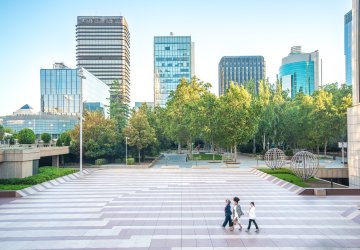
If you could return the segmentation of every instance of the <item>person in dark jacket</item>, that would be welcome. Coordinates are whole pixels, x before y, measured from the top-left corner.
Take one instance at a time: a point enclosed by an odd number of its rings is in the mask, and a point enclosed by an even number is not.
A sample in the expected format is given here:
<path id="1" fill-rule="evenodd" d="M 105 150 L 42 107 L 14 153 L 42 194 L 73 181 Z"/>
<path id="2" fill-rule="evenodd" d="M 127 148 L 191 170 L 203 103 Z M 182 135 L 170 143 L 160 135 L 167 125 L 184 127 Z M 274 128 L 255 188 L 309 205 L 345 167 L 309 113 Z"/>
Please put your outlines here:
<path id="1" fill-rule="evenodd" d="M 233 224 L 231 216 L 232 215 L 231 208 L 231 201 L 229 200 L 227 200 L 225 201 L 226 205 L 224 211 L 225 209 L 225 218 L 224 222 L 222 226 L 225 227 L 229 223 L 230 230 L 233 230 Z"/>

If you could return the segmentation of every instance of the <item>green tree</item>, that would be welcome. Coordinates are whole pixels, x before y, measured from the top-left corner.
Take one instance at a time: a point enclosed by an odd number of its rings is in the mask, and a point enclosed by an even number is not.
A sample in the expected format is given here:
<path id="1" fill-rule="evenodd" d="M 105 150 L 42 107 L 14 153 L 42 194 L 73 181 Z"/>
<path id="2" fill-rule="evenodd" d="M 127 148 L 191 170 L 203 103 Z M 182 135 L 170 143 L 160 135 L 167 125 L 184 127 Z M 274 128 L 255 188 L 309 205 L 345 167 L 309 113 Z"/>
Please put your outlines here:
<path id="1" fill-rule="evenodd" d="M 251 102 L 253 102 L 251 94 L 242 86 L 234 85 L 232 82 L 225 95 L 220 96 L 220 104 L 219 106 L 222 114 L 220 119 L 221 123 L 222 133 L 222 138 L 224 138 L 224 142 L 228 145 L 234 148 L 234 161 L 238 160 L 237 159 L 237 147 L 239 144 L 246 143 L 254 136 L 257 130 L 258 124 L 258 114 L 256 114 L 256 105 Z"/>
<path id="2" fill-rule="evenodd" d="M 174 141 L 178 143 L 179 147 L 185 142 L 187 143 L 190 157 L 192 159 L 192 144 L 195 138 L 201 134 L 201 121 L 199 118 L 199 107 L 198 103 L 202 95 L 207 92 L 211 86 L 209 83 L 204 83 L 194 76 L 189 82 L 184 78 L 180 80 L 176 90 L 170 96 L 166 108 L 166 123 L 165 133 Z"/>
<path id="3" fill-rule="evenodd" d="M 127 126 L 123 130 L 125 136 L 128 137 L 128 145 L 137 147 L 138 152 L 139 164 L 141 160 L 141 150 L 145 148 L 149 145 L 156 142 L 155 129 L 150 126 L 147 116 L 143 109 L 139 109 L 138 111 L 133 111 Z"/>
<path id="4" fill-rule="evenodd" d="M 64 133 L 60 134 L 59 138 L 64 145 L 65 146 L 70 146 L 71 141 L 71 137 L 69 133 L 70 132 L 62 132 Z"/>
<path id="5" fill-rule="evenodd" d="M 63 143 L 61 137 L 59 137 L 56 141 L 56 146 L 59 147 L 63 146 Z"/>
<path id="6" fill-rule="evenodd" d="M 215 146 L 219 144 L 221 140 L 221 132 L 219 112 L 218 107 L 219 109 L 219 102 L 217 97 L 213 94 L 209 92 L 205 92 L 201 97 L 197 104 L 198 106 L 198 113 L 197 118 L 200 122 L 201 132 L 201 136 L 205 141 L 210 143 L 211 147 L 211 151 L 213 152 L 213 160 L 215 160 Z"/>
<path id="7" fill-rule="evenodd" d="M 51 140 L 51 135 L 48 133 L 42 133 L 41 136 L 41 140 L 45 143 L 49 143 Z"/>
<path id="8" fill-rule="evenodd" d="M 34 131 L 28 128 L 26 128 L 21 130 L 20 130 L 17 135 L 18 141 L 21 144 L 34 144 L 35 142 L 36 137 Z"/>
<path id="9" fill-rule="evenodd" d="M 5 129 L 1 124 L 0 126 L 0 140 L 3 140 L 5 133 Z"/>
<path id="10" fill-rule="evenodd" d="M 119 135 L 116 128 L 116 122 L 113 120 L 105 118 L 103 114 L 99 112 L 91 112 L 85 111 L 84 115 L 83 130 L 83 145 L 84 159 L 92 161 L 99 158 L 113 159 L 116 155 L 115 144 L 119 139 Z M 69 133 L 72 142 L 71 145 L 71 152 L 76 155 L 79 155 L 79 125 L 75 126 Z"/>

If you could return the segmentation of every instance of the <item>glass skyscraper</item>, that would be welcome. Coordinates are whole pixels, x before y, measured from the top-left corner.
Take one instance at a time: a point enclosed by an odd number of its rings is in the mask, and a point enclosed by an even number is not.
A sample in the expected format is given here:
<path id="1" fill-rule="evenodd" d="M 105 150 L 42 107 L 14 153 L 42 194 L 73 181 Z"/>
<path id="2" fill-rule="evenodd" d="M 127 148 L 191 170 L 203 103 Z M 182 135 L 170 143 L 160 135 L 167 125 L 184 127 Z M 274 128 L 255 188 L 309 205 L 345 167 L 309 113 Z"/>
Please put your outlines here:
<path id="1" fill-rule="evenodd" d="M 62 63 L 55 63 L 53 69 L 41 69 L 40 72 L 41 107 L 41 112 L 52 114 L 77 115 L 80 113 L 80 78 L 78 74 L 78 69 L 71 69 L 67 67 Z M 83 98 L 84 108 L 92 111 L 101 110 L 106 116 L 107 112 L 107 107 L 109 104 L 109 86 L 84 69 L 83 72 L 85 79 L 83 79 Z"/>
<path id="2" fill-rule="evenodd" d="M 223 95 L 230 86 L 230 82 L 234 82 L 236 84 L 243 84 L 252 80 L 253 80 L 256 85 L 256 89 L 257 89 L 259 81 L 265 79 L 265 61 L 263 56 L 225 56 L 221 58 L 218 67 L 219 89 L 219 95 Z"/>
<path id="3" fill-rule="evenodd" d="M 76 35 L 77 45 L 76 49 L 77 67 L 82 67 L 86 69 L 95 76 L 110 86 L 116 79 L 119 83 L 120 94 L 122 103 L 129 104 L 130 100 L 130 35 L 127 22 L 123 16 L 77 16 Z"/>
<path id="4" fill-rule="evenodd" d="M 352 55 L 351 57 L 352 51 L 352 11 L 350 10 L 349 12 L 345 14 L 344 19 L 344 44 L 345 64 L 345 82 L 348 86 L 352 84 Z"/>
<path id="5" fill-rule="evenodd" d="M 191 36 L 175 36 L 172 35 L 168 36 L 155 36 L 154 39 L 154 106 L 165 106 L 170 92 L 175 90 L 181 78 L 185 78 L 189 81 L 194 74 L 194 45 L 191 40 Z"/>
<path id="6" fill-rule="evenodd" d="M 319 52 L 315 51 L 311 53 L 303 53 L 301 50 L 301 46 L 293 46 L 289 55 L 282 59 L 282 65 L 280 68 L 280 77 L 282 84 L 284 90 L 288 90 L 292 98 L 294 98 L 298 92 L 303 92 L 304 94 L 311 95 L 314 91 L 318 89 L 319 85 Z"/>

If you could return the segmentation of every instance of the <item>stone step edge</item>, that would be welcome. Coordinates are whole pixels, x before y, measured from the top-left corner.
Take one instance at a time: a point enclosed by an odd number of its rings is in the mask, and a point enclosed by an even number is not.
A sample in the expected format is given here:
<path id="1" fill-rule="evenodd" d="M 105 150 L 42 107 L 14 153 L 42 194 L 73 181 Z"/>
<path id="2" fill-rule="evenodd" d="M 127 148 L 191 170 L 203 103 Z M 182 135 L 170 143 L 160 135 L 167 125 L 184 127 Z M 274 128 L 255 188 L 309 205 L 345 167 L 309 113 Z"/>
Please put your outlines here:
<path id="1" fill-rule="evenodd" d="M 281 179 L 271 175 L 263 172 L 255 168 L 253 168 L 250 172 L 266 180 L 292 192 L 298 195 L 299 194 L 305 190 L 305 189 L 296 185 Z"/>
<path id="2" fill-rule="evenodd" d="M 81 176 L 80 171 L 78 172 L 67 175 L 51 180 L 25 188 L 20 190 L 16 190 L 16 197 L 24 197 L 38 193 L 54 187 L 67 182 L 81 178 Z M 87 169 L 82 170 L 84 176 L 90 174 L 97 170 L 90 171 Z"/>
<path id="3" fill-rule="evenodd" d="M 360 224 L 360 206 L 354 206 L 347 209 L 341 214 L 342 216 L 351 220 L 356 223 Z"/>

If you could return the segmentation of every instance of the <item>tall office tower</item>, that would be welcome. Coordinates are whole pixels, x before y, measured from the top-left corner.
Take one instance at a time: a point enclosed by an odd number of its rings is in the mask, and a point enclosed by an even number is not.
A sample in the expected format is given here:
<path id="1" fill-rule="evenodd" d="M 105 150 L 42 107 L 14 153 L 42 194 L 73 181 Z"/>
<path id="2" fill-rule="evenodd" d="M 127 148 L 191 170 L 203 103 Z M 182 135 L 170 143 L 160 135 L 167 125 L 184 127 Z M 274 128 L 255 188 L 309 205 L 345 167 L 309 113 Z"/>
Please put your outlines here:
<path id="1" fill-rule="evenodd" d="M 352 11 L 350 10 L 349 12 L 345 14 L 344 19 L 344 44 L 345 64 L 345 82 L 347 85 L 351 85 L 352 81 L 352 61 L 351 57 L 352 49 Z"/>
<path id="2" fill-rule="evenodd" d="M 110 86 L 115 81 L 119 81 L 119 86 L 115 89 L 118 89 L 120 93 L 115 93 L 116 96 L 120 96 L 122 102 L 129 105 L 130 99 L 130 34 L 128 29 L 128 25 L 124 17 L 120 16 L 77 16 L 76 35 L 77 45 L 76 50 L 77 66 L 82 67 Z"/>
<path id="3" fill-rule="evenodd" d="M 348 160 L 349 182 L 350 187 L 356 188 L 360 188 L 360 139 L 359 135 L 360 133 L 360 122 L 359 118 L 360 114 L 360 79 L 359 75 L 360 65 L 360 38 L 359 40 L 360 32 L 360 0 L 353 0 L 352 5 L 352 80 L 353 102 L 353 107 L 349 108 L 347 113 L 348 143 Z"/>
<path id="4" fill-rule="evenodd" d="M 258 82 L 265 79 L 265 73 L 266 75 L 265 66 L 265 61 L 263 56 L 225 56 L 221 58 L 218 67 L 219 89 L 219 95 L 223 95 L 229 87 L 231 82 L 238 84 L 244 84 L 252 80 L 256 85 L 256 89 L 258 89 Z"/>
<path id="5" fill-rule="evenodd" d="M 80 111 L 80 107 L 81 79 L 77 69 L 71 69 L 62 63 L 55 63 L 52 69 L 41 69 L 40 72 L 41 107 L 41 112 L 49 114 L 68 115 L 79 115 Z M 106 115 L 107 115 L 107 108 L 109 104 L 109 86 L 84 69 L 83 72 L 85 79 L 82 80 L 83 107 L 88 110 L 93 111 L 100 111 Z"/>
<path id="6" fill-rule="evenodd" d="M 176 90 L 178 84 L 181 78 L 185 78 L 189 81 L 194 74 L 194 44 L 191 40 L 191 36 L 174 36 L 171 32 L 170 36 L 155 36 L 154 39 L 154 105 L 165 107 L 170 92 Z"/>
<path id="7" fill-rule="evenodd" d="M 292 98 L 294 98 L 298 92 L 303 92 L 304 94 L 311 95 L 314 91 L 318 89 L 320 80 L 319 79 L 320 72 L 319 67 L 319 54 L 318 50 L 310 53 L 303 53 L 301 50 L 301 46 L 293 46 L 289 55 L 282 59 L 282 65 L 280 68 L 280 77 L 282 84 L 284 90 L 288 90 Z"/>

